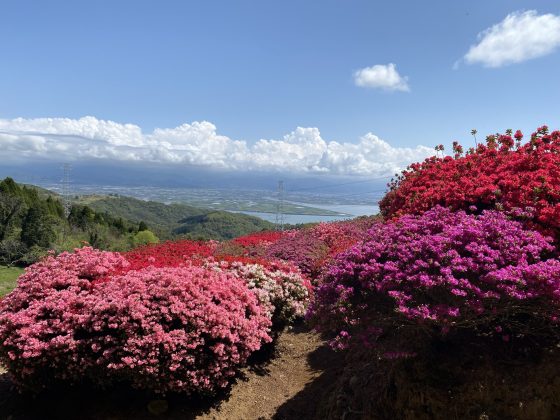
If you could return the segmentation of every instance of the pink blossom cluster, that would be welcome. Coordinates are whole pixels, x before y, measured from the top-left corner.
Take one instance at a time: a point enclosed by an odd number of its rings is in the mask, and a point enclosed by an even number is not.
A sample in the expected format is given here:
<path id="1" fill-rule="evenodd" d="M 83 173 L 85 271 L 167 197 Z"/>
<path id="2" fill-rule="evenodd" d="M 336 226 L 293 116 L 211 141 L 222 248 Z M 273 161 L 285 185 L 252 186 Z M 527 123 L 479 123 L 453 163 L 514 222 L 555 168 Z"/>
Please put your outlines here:
<path id="1" fill-rule="evenodd" d="M 86 338 L 93 351 L 96 365 L 106 368 L 108 377 L 125 379 L 135 387 L 143 389 L 152 389 L 158 392 L 212 392 L 218 387 L 224 387 L 250 355 L 271 339 L 268 333 L 271 323 L 253 293 L 248 290 L 243 281 L 226 272 L 218 272 L 195 266 L 174 268 L 150 268 L 131 272 L 100 285 L 99 293 L 102 299 L 96 299 L 87 318 L 79 331 L 80 335 Z"/>
<path id="2" fill-rule="evenodd" d="M 377 221 L 372 218 L 359 218 L 349 221 L 322 223 L 309 228 L 291 232 L 283 236 L 267 248 L 267 256 L 271 258 L 277 258 L 293 262 L 306 274 L 314 278 L 318 277 L 324 270 L 335 255 L 349 248 L 354 244 L 364 239 L 367 231 Z"/>
<path id="3" fill-rule="evenodd" d="M 275 327 L 279 328 L 296 320 L 304 317 L 309 303 L 312 287 L 310 282 L 296 267 L 288 271 L 283 268 L 265 267 L 259 264 L 245 264 L 236 261 L 232 262 L 220 261 L 221 262 L 209 261 L 207 266 L 218 271 L 228 271 L 244 281 L 247 285 L 256 295 L 261 305 L 265 308 Z"/>
<path id="4" fill-rule="evenodd" d="M 546 318 L 548 322 L 558 319 L 560 308 L 560 261 L 554 258 L 555 249 L 551 244 L 552 239 L 535 232 L 524 230 L 520 223 L 509 220 L 505 214 L 494 211 L 485 211 L 477 216 L 436 206 L 419 216 L 408 215 L 392 222 L 375 224 L 368 232 L 368 238 L 337 257 L 315 293 L 316 298 L 309 312 L 309 317 L 318 328 L 338 334 L 333 344 L 339 347 L 352 336 L 359 339 L 373 327 L 396 331 L 399 325 L 410 324 L 445 333 L 453 329 L 466 328 L 481 331 L 494 331 L 498 325 L 504 334 L 518 334 L 532 317 Z"/>
<path id="5" fill-rule="evenodd" d="M 30 266 L 19 280 L 18 287 L 0 302 L 0 361 L 9 371 L 16 383 L 22 388 L 38 389 L 59 381 L 75 383 L 88 379 L 102 386 L 124 380 L 136 387 L 162 393 L 173 391 L 186 393 L 209 392 L 224 386 L 251 354 L 271 339 L 269 335 L 271 321 L 265 309 L 242 279 L 228 271 L 218 271 L 186 264 L 179 267 L 148 267 L 126 272 L 128 262 L 118 254 L 83 248 L 72 254 L 65 253 Z"/>
<path id="6" fill-rule="evenodd" d="M 63 253 L 56 257 L 50 256 L 28 268 L 18 280 L 18 287 L 0 302 L 0 359 L 20 385 L 25 384 L 39 386 L 45 385 L 39 378 L 49 379 L 52 371 L 68 380 L 76 380 L 86 374 L 81 355 L 84 349 L 81 341 L 74 336 L 75 329 L 82 321 L 87 312 L 86 303 L 93 289 L 95 280 L 102 278 L 112 271 L 125 268 L 129 263 L 117 253 L 101 252 L 87 247 L 78 250 L 74 253 Z"/>

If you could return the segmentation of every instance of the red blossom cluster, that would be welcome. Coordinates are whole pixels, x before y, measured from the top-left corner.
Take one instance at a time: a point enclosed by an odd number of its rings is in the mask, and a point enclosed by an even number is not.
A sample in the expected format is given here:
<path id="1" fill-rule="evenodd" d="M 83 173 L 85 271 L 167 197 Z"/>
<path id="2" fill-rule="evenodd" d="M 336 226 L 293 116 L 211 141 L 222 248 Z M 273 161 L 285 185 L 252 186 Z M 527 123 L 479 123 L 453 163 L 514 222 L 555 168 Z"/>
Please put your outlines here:
<path id="1" fill-rule="evenodd" d="M 148 267 L 178 267 L 194 259 L 203 259 L 212 256 L 216 247 L 216 243 L 212 242 L 182 240 L 180 241 L 169 241 L 157 244 L 146 245 L 125 253 L 123 255 L 129 263 L 128 270 L 136 270 Z"/>
<path id="2" fill-rule="evenodd" d="M 269 246 L 273 244 L 290 233 L 290 231 L 263 231 L 236 238 L 232 240 L 220 243 L 217 247 L 215 254 L 218 255 L 230 256 L 232 255 L 246 257 L 264 257 Z"/>
<path id="3" fill-rule="evenodd" d="M 462 147 L 458 143 L 454 143 L 454 157 L 431 157 L 420 163 L 413 164 L 390 184 L 390 190 L 380 203 L 382 214 L 389 219 L 407 214 L 420 214 L 437 205 L 478 213 L 486 209 L 494 209 L 525 218 L 527 226 L 560 239 L 560 131 L 549 132 L 548 127 L 544 126 L 537 129 L 528 142 L 522 144 L 523 135 L 519 130 L 514 133 L 509 129 L 506 133 L 488 136 L 485 145 L 480 143 L 476 149 L 470 149 L 464 155 Z"/>
<path id="4" fill-rule="evenodd" d="M 283 231 L 265 231 L 254 233 L 244 236 L 236 238 L 232 240 L 233 243 L 241 245 L 245 248 L 249 248 L 257 246 L 266 246 L 275 242 L 285 235 L 287 233 Z"/>

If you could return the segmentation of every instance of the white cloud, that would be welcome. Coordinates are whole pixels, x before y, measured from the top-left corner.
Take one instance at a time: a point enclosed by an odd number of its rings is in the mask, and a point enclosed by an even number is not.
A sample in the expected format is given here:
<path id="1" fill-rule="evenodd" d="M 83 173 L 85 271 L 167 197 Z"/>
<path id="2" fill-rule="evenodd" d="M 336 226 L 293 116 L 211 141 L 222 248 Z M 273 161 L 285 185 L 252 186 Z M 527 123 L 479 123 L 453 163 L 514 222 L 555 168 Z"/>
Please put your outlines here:
<path id="1" fill-rule="evenodd" d="M 356 85 L 360 87 L 375 88 L 394 91 L 409 91 L 408 81 L 408 77 L 403 77 L 397 72 L 395 63 L 390 63 L 387 65 L 376 65 L 358 70 L 354 74 L 354 81 Z"/>
<path id="2" fill-rule="evenodd" d="M 322 138 L 318 128 L 298 128 L 281 139 L 262 139 L 251 145 L 244 141 L 217 134 L 216 127 L 210 122 L 202 121 L 167 129 L 158 129 L 146 134 L 136 125 L 99 120 L 93 117 L 86 117 L 76 120 L 64 118 L 14 119 L 0 119 L 0 159 L 19 158 L 31 159 L 36 158 L 63 161 L 101 159 L 106 160 L 131 161 L 181 165 L 194 165 L 233 170 L 249 170 L 336 174 L 345 175 L 390 176 L 410 164 L 433 154 L 432 148 L 421 146 L 410 148 L 395 147 L 371 133 L 364 135 L 358 143 L 326 141 Z"/>
<path id="3" fill-rule="evenodd" d="M 534 9 L 526 12 L 515 12 L 508 15 L 505 19 L 482 32 L 478 36 L 478 43 L 472 46 L 464 57 L 465 63 L 472 64 L 479 63 L 487 67 L 499 67 L 528 60 L 549 54 L 560 46 L 560 16 L 549 14 L 538 15 Z"/>

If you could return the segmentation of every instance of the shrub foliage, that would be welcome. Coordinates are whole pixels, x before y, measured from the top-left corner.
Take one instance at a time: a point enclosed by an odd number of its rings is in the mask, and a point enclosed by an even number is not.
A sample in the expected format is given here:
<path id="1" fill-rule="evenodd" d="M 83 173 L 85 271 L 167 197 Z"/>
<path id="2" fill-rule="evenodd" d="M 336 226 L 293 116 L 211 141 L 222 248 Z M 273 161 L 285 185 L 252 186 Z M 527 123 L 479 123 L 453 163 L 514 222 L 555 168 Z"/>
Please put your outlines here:
<path id="1" fill-rule="evenodd" d="M 252 352 L 269 340 L 271 321 L 265 309 L 243 280 L 227 271 L 222 272 L 192 265 L 172 268 L 151 267 L 127 271 L 130 265 L 122 255 L 83 248 L 72 254 L 64 253 L 57 257 L 51 257 L 29 268 L 20 279 L 17 289 L 0 302 L 0 359 L 21 388 L 41 388 L 58 381 L 78 382 L 86 378 L 103 386 L 123 379 L 136 387 L 161 392 L 210 392 L 225 385 Z"/>
<path id="2" fill-rule="evenodd" d="M 486 145 L 480 144 L 463 155 L 461 146 L 454 142 L 454 157 L 431 157 L 420 163 L 413 164 L 390 184 L 390 190 L 379 204 L 384 216 L 388 218 L 398 217 L 407 214 L 420 214 L 438 204 L 452 209 L 479 212 L 485 209 L 494 209 L 507 212 L 512 215 L 526 218 L 527 226 L 555 236 L 556 240 L 560 239 L 560 131 L 549 132 L 548 127 L 543 126 L 533 133 L 529 141 L 522 145 L 523 134 L 519 131 L 488 136 Z"/>
<path id="3" fill-rule="evenodd" d="M 498 333 L 506 339 L 537 333 L 532 320 L 537 319 L 552 327 L 557 319 L 560 306 L 560 261 L 550 258 L 555 250 L 549 240 L 538 233 L 524 230 L 519 223 L 508 219 L 502 212 L 484 211 L 480 216 L 469 215 L 462 211 L 455 212 L 438 206 L 419 216 L 404 216 L 394 222 L 376 225 L 368 232 L 369 238 L 339 256 L 324 278 L 316 293 L 316 299 L 310 311 L 310 317 L 319 328 L 339 334 L 332 344 L 343 346 L 352 337 L 372 342 L 385 332 L 396 333 L 407 324 L 438 334 L 458 329 L 469 329 L 481 334 Z M 543 335 L 549 332 L 539 330 Z"/>

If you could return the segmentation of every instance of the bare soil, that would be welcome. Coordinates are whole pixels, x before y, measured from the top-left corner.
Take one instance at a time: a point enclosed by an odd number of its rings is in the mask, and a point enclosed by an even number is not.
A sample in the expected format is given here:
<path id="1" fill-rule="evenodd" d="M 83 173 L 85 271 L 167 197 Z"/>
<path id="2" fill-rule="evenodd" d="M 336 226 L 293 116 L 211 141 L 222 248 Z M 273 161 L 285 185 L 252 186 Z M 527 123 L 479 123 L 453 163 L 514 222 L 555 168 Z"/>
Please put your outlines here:
<path id="1" fill-rule="evenodd" d="M 325 344 L 318 335 L 304 330 L 300 331 L 295 330 L 286 332 L 279 337 L 274 358 L 265 366 L 260 369 L 248 369 L 245 373 L 245 379 L 234 386 L 228 399 L 224 400 L 216 407 L 211 408 L 208 412 L 197 416 L 196 419 L 207 420 L 229 419 L 234 420 L 271 419 L 278 416 L 278 409 L 292 399 L 321 376 L 327 366 L 322 366 L 313 362 L 309 356 L 323 349 L 330 353 Z M 290 418 L 305 418 L 304 413 L 291 413 L 297 417 L 290 416 Z M 313 400 L 307 403 L 313 405 Z"/>

